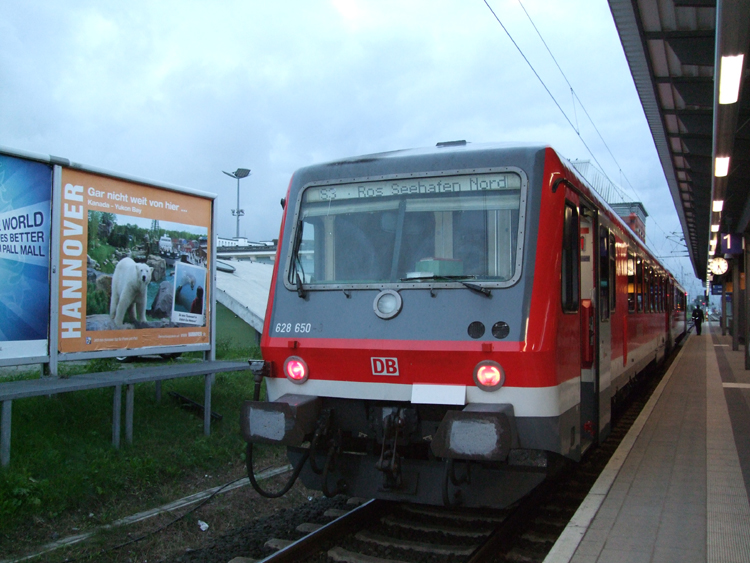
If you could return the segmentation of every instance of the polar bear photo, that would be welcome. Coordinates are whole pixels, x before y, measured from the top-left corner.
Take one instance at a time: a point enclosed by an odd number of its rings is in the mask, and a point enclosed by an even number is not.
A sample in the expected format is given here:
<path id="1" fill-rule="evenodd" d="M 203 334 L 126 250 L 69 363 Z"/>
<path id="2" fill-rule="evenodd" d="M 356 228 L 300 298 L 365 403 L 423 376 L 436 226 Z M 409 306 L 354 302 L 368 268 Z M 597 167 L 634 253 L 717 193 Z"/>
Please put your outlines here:
<path id="1" fill-rule="evenodd" d="M 112 280 L 112 288 L 110 304 L 110 316 L 118 326 L 122 326 L 127 312 L 129 311 L 134 322 L 146 323 L 146 315 L 147 289 L 152 277 L 153 268 L 145 264 L 138 263 L 127 257 L 120 260 L 115 269 Z"/>

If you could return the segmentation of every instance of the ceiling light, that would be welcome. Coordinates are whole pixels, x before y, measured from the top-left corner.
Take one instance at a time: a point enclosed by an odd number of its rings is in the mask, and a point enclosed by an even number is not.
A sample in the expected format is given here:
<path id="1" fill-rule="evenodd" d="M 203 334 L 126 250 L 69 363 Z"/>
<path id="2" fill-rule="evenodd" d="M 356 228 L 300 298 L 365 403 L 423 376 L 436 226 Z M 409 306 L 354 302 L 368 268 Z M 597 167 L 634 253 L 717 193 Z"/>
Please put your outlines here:
<path id="1" fill-rule="evenodd" d="M 715 168 L 714 175 L 717 177 L 723 177 L 727 176 L 728 172 L 730 157 L 716 157 L 715 162 Z"/>
<path id="2" fill-rule="evenodd" d="M 718 213 L 722 212 L 723 208 L 724 201 L 722 200 L 714 200 L 713 202 L 713 206 L 712 208 L 713 212 L 718 212 Z"/>
<path id="3" fill-rule="evenodd" d="M 711 232 L 716 233 L 718 233 L 720 228 L 720 225 L 716 224 L 712 224 L 714 225 L 711 225 Z"/>
<path id="4" fill-rule="evenodd" d="M 743 68 L 744 54 L 733 56 L 722 56 L 720 64 L 719 104 L 730 104 L 737 103 Z"/>

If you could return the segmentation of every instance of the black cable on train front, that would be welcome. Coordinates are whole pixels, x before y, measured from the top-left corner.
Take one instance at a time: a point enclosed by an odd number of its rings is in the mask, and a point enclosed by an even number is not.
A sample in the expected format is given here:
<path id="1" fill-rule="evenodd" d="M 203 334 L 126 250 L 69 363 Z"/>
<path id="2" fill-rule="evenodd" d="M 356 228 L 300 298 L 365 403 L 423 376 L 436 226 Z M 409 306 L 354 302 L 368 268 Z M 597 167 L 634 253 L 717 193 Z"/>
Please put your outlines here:
<path id="1" fill-rule="evenodd" d="M 260 495 L 266 498 L 279 498 L 288 492 L 294 484 L 299 476 L 309 456 L 309 450 L 305 450 L 304 454 L 298 463 L 285 486 L 280 491 L 274 492 L 270 492 L 261 488 L 255 477 L 253 466 L 253 443 L 247 443 L 246 462 L 248 478 L 255 491 Z"/>
<path id="2" fill-rule="evenodd" d="M 285 486 L 280 490 L 276 492 L 270 492 L 263 489 L 256 480 L 253 465 L 253 442 L 247 443 L 246 454 L 246 465 L 249 481 L 256 492 L 260 495 L 266 498 L 279 498 L 288 492 L 295 483 L 301 472 L 309 456 L 309 450 L 305 451 Z M 254 379 L 254 401 L 260 401 L 261 384 L 263 379 L 262 373 L 256 371 Z"/>

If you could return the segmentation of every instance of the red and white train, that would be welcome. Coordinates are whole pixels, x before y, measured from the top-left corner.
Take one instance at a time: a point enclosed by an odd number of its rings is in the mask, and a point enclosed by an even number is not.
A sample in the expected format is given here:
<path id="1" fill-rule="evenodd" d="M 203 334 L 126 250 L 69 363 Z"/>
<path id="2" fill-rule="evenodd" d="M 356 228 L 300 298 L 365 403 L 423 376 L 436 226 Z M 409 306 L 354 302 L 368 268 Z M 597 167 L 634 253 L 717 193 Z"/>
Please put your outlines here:
<path id="1" fill-rule="evenodd" d="M 242 414 L 242 432 L 248 443 L 248 470 L 253 481 L 252 447 L 254 443 L 283 444 L 306 486 L 326 492 L 434 504 L 500 507 L 514 502 L 534 488 L 563 457 L 575 460 L 609 433 L 612 403 L 616 393 L 651 362 L 659 361 L 686 330 L 686 296 L 680 285 L 624 222 L 552 148 L 541 146 L 476 145 L 462 141 L 438 144 L 435 148 L 397 151 L 347 159 L 304 168 L 294 174 L 288 191 L 261 345 L 264 361 L 252 362 L 259 382 L 265 376 L 267 401 L 246 401 Z"/>

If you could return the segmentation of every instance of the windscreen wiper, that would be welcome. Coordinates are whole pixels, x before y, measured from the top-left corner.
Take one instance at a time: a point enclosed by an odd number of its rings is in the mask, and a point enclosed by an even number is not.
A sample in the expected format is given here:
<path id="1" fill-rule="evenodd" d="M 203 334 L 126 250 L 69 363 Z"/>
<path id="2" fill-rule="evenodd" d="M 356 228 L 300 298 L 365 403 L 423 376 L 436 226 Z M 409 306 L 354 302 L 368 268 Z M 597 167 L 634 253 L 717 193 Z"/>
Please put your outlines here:
<path id="1" fill-rule="evenodd" d="M 306 296 L 306 291 L 303 286 L 304 270 L 299 254 L 302 238 L 302 233 L 303 229 L 302 222 L 300 222 L 297 227 L 296 235 L 292 249 L 294 259 L 293 260 L 293 268 L 292 273 L 294 276 L 294 280 L 298 296 L 304 299 Z M 300 271 L 302 272 L 302 276 L 300 276 Z"/>
<path id="2" fill-rule="evenodd" d="M 485 287 L 466 281 L 467 278 L 472 279 L 476 276 L 454 275 L 444 276 L 431 274 L 429 275 L 420 275 L 418 276 L 401 278 L 400 281 L 422 281 L 426 280 L 439 281 L 454 281 L 460 283 L 469 289 L 487 297 L 491 297 L 491 290 Z"/>

